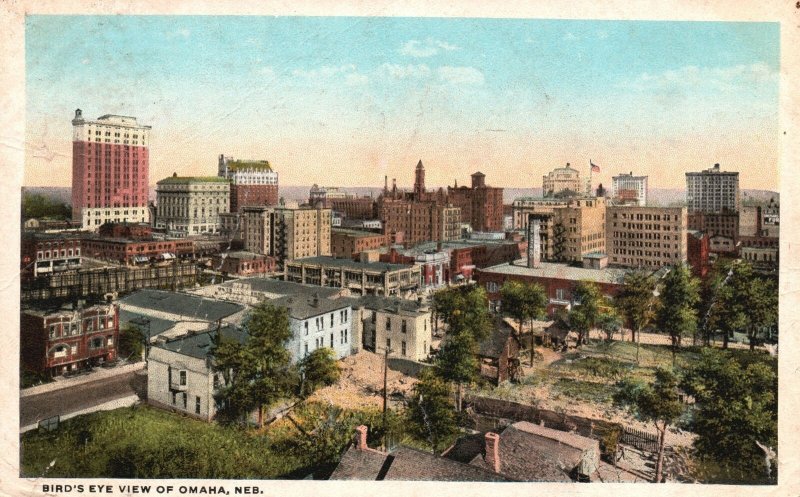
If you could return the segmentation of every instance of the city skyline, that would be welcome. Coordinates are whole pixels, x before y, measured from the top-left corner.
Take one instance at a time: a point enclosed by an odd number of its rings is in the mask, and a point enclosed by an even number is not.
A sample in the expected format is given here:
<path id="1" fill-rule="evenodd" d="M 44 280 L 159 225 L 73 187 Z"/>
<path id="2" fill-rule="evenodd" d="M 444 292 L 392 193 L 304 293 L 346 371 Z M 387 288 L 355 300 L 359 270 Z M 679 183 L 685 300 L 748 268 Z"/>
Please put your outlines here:
<path id="1" fill-rule="evenodd" d="M 405 187 L 411 184 L 410 168 L 422 158 L 429 185 L 468 184 L 470 172 L 482 170 L 492 186 L 538 188 L 543 174 L 568 162 L 585 174 L 590 159 L 602 168 L 593 181 L 611 185 L 611 176 L 631 172 L 650 176 L 651 188 L 685 188 L 685 172 L 704 170 L 719 162 L 723 170 L 740 171 L 742 188 L 778 190 L 778 118 L 779 24 L 773 23 L 596 21 L 498 19 L 134 16 L 28 16 L 26 30 L 27 136 L 25 186 L 69 186 L 71 175 L 71 117 L 77 107 L 91 120 L 103 114 L 131 115 L 152 128 L 150 185 L 169 175 L 215 175 L 218 154 L 270 160 L 284 185 L 381 186 L 386 175 Z"/>

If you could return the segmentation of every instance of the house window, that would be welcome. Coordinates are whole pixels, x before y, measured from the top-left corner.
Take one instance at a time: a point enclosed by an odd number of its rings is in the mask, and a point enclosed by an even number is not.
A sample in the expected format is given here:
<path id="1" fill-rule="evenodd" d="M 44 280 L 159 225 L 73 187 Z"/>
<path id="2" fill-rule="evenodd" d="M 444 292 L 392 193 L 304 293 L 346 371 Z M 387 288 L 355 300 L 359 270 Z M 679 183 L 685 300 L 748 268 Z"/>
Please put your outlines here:
<path id="1" fill-rule="evenodd" d="M 113 335 L 109 335 L 108 337 L 107 335 L 107 345 L 111 346 L 112 344 L 113 346 Z"/>
<path id="2" fill-rule="evenodd" d="M 391 349 L 391 339 L 387 338 L 386 341 L 386 349 L 389 350 Z"/>
<path id="3" fill-rule="evenodd" d="M 389 331 L 391 330 L 391 321 L 389 317 L 387 317 L 386 322 L 386 330 Z"/>
<path id="4" fill-rule="evenodd" d="M 183 370 L 179 372 L 179 385 L 182 386 L 186 386 L 187 382 L 187 372 Z"/>
<path id="5" fill-rule="evenodd" d="M 304 327 L 305 335 L 308 335 L 309 330 L 308 321 L 305 321 L 304 323 Z"/>
<path id="6" fill-rule="evenodd" d="M 201 408 L 201 398 L 198 396 L 196 396 L 195 401 L 196 399 L 195 406 L 195 412 L 196 414 L 200 414 Z"/>
<path id="7" fill-rule="evenodd" d="M 56 336 L 56 331 L 57 325 L 53 324 L 54 325 L 50 325 L 49 330 L 49 338 L 55 338 Z"/>
<path id="8" fill-rule="evenodd" d="M 177 404 L 177 394 L 176 392 L 172 392 L 172 404 L 175 405 Z"/>
<path id="9" fill-rule="evenodd" d="M 401 354 L 404 356 L 406 356 L 406 343 L 407 342 L 403 341 L 401 343 Z"/>
<path id="10" fill-rule="evenodd" d="M 186 409 L 187 407 L 187 400 L 188 396 L 186 392 L 183 392 L 183 408 Z"/>
<path id="11" fill-rule="evenodd" d="M 213 377 L 213 388 L 215 389 L 219 387 L 220 383 L 220 379 L 218 374 L 214 374 Z"/>
<path id="12" fill-rule="evenodd" d="M 407 323 L 405 319 L 403 319 L 402 322 L 401 329 L 402 333 L 406 333 L 407 331 Z"/>
<path id="13" fill-rule="evenodd" d="M 67 354 L 68 350 L 69 350 L 67 346 L 63 344 L 62 344 L 60 345 L 59 345 L 53 349 L 53 357 L 56 358 L 65 357 Z"/>
<path id="14" fill-rule="evenodd" d="M 334 325 L 334 315 L 332 312 L 330 315 L 330 326 L 333 327 Z"/>
<path id="15" fill-rule="evenodd" d="M 561 288 L 557 289 L 556 290 L 556 300 L 560 300 L 562 301 L 566 300 L 566 293 L 565 289 Z"/>
<path id="16" fill-rule="evenodd" d="M 306 343 L 308 342 L 304 343 L 304 355 L 308 355 L 308 343 Z"/>
<path id="17" fill-rule="evenodd" d="M 372 313 L 371 320 L 372 324 L 375 324 L 376 322 L 377 311 L 373 311 Z"/>
<path id="18" fill-rule="evenodd" d="M 330 335 L 330 347 L 333 348 L 334 346 L 334 335 L 332 332 Z"/>
<path id="19" fill-rule="evenodd" d="M 95 349 L 104 347 L 103 346 L 103 338 L 101 337 L 96 337 L 91 340 L 89 345 L 90 349 Z"/>

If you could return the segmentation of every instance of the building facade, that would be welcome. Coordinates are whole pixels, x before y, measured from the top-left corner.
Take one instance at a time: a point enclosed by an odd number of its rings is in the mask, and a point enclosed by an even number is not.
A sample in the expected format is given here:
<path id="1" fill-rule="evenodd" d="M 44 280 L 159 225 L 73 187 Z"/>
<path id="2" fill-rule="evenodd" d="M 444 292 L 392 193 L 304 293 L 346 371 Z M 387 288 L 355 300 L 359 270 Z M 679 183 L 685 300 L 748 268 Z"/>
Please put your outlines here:
<path id="1" fill-rule="evenodd" d="M 359 262 L 329 257 L 312 257 L 286 262 L 285 267 L 285 280 L 293 282 L 333 288 L 345 288 L 357 295 L 369 295 L 402 296 L 418 291 L 420 279 L 420 270 L 419 266 L 371 262 Z"/>
<path id="2" fill-rule="evenodd" d="M 157 184 L 157 205 L 156 228 L 167 230 L 171 234 L 177 236 L 195 235 L 220 232 L 220 214 L 224 213 L 229 211 L 230 194 L 230 185 L 226 179 L 218 177 L 179 177 L 175 173 L 172 177 L 161 180 Z"/>
<path id="3" fill-rule="evenodd" d="M 459 239 L 461 235 L 460 227 L 461 213 L 460 208 L 449 205 L 440 205 L 433 201 L 418 201 L 405 199 L 381 197 L 378 201 L 378 213 L 383 225 L 384 233 L 391 236 L 398 233 L 402 233 L 404 242 L 410 245 L 430 241 L 446 241 Z"/>
<path id="4" fill-rule="evenodd" d="M 721 253 L 730 254 L 735 253 L 739 240 L 739 223 L 740 217 L 739 212 L 730 211 L 715 213 L 708 213 L 700 211 L 688 212 L 688 229 L 693 230 L 702 231 L 708 234 L 711 240 L 711 251 L 715 253 Z"/>
<path id="5" fill-rule="evenodd" d="M 610 264 L 622 266 L 655 270 L 663 266 L 679 264 L 687 261 L 687 237 L 688 225 L 686 208 L 611 206 L 606 211 L 606 250 Z"/>
<path id="6" fill-rule="evenodd" d="M 20 329 L 21 357 L 23 366 L 29 370 L 54 376 L 116 360 L 119 334 L 119 308 L 113 304 L 86 305 L 80 303 L 76 305 L 68 304 L 61 308 L 45 307 L 22 310 Z"/>
<path id="7" fill-rule="evenodd" d="M 21 259 L 21 275 L 35 277 L 45 274 L 79 268 L 82 263 L 82 241 L 80 235 L 49 234 L 41 233 L 27 233 L 22 236 Z"/>
<path id="8" fill-rule="evenodd" d="M 542 189 L 542 196 L 549 197 L 566 192 L 570 192 L 574 195 L 584 191 L 585 185 L 582 184 L 579 171 L 571 167 L 570 163 L 567 163 L 565 167 L 561 168 L 557 168 L 543 176 Z"/>
<path id="9" fill-rule="evenodd" d="M 496 232 L 503 231 L 503 188 L 488 187 L 485 182 L 485 174 L 476 171 L 471 177 L 471 187 L 448 187 L 447 196 L 449 203 L 461 210 L 461 221 L 470 224 L 473 230 L 478 231 Z"/>
<path id="10" fill-rule="evenodd" d="M 372 232 L 346 229 L 331 229 L 331 255 L 337 258 L 353 258 L 358 256 L 362 252 L 379 248 L 388 245 L 388 240 L 386 235 Z"/>
<path id="11" fill-rule="evenodd" d="M 218 176 L 230 180 L 230 212 L 236 213 L 244 206 L 273 206 L 279 204 L 278 173 L 273 170 L 269 162 L 265 160 L 239 160 L 220 154 L 218 165 Z"/>
<path id="12" fill-rule="evenodd" d="M 606 216 L 606 200 L 601 197 L 572 198 L 565 207 L 555 209 L 552 222 L 553 236 L 552 246 L 553 250 L 552 259 L 558 261 L 581 262 L 586 255 L 606 251 L 606 232 L 605 228 Z"/>
<path id="13" fill-rule="evenodd" d="M 148 199 L 149 177 L 149 138 L 150 126 L 139 125 L 135 117 L 104 115 L 95 120 L 84 120 L 81 109 L 77 109 L 73 120 L 72 163 L 72 220 L 81 224 L 82 229 L 96 230 L 105 222 L 149 222 Z"/>
<path id="14" fill-rule="evenodd" d="M 612 187 L 611 196 L 615 203 L 643 207 L 647 205 L 648 176 L 634 176 L 632 171 L 630 174 L 623 174 L 612 177 Z"/>
<path id="15" fill-rule="evenodd" d="M 298 362 L 315 350 L 326 347 L 332 349 L 336 359 L 341 359 L 350 355 L 359 349 L 360 337 L 353 337 L 353 314 L 349 302 L 341 299 L 324 299 L 315 295 L 309 298 L 301 296 L 282 297 L 271 302 L 275 306 L 287 309 L 289 315 L 290 327 L 292 335 L 286 345 L 287 350 L 291 353 L 293 362 Z"/>
<path id="16" fill-rule="evenodd" d="M 330 209 L 314 208 L 258 207 L 243 207 L 239 221 L 245 250 L 274 257 L 281 268 L 288 261 L 306 257 L 329 256 L 331 252 L 331 224 L 332 214 Z"/>
<path id="17" fill-rule="evenodd" d="M 727 212 L 739 212 L 740 206 L 739 173 L 733 172 L 721 171 L 720 164 L 715 164 L 712 168 L 698 172 L 686 172 L 687 189 L 686 194 L 688 212 L 720 213 Z"/>
<path id="18" fill-rule="evenodd" d="M 397 357 L 421 362 L 429 357 L 432 340 L 432 315 L 430 309 L 422 303 L 403 299 L 372 296 L 365 296 L 357 299 L 351 299 L 354 316 L 354 334 L 360 336 L 362 348 L 381 354 L 388 353 L 388 357 Z"/>

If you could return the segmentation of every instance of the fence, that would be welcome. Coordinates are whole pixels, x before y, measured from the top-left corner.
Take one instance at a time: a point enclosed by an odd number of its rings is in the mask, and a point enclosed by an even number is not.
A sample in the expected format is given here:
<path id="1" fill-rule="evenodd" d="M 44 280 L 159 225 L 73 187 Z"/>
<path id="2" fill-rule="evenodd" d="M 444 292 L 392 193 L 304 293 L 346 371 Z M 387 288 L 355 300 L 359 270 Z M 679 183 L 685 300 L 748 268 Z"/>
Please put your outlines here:
<path id="1" fill-rule="evenodd" d="M 466 395 L 466 405 L 476 414 L 494 418 L 501 418 L 516 421 L 526 421 L 537 424 L 543 423 L 545 427 L 576 433 L 580 435 L 602 441 L 610 432 L 615 431 L 620 433 L 620 442 L 637 448 L 644 451 L 657 452 L 658 444 L 658 435 L 640 430 L 629 428 L 613 422 L 562 413 L 505 400 L 471 395 Z"/>
<path id="2" fill-rule="evenodd" d="M 641 450 L 656 453 L 658 450 L 658 435 L 656 434 L 625 426 L 619 442 L 629 445 Z"/>

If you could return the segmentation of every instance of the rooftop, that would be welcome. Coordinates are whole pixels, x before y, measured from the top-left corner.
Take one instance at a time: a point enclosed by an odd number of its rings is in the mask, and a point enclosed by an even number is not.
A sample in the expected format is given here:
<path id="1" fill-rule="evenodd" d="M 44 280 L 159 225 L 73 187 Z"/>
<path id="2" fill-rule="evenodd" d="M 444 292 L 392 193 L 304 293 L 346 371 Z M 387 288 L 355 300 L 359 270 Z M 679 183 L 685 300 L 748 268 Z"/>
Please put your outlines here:
<path id="1" fill-rule="evenodd" d="M 251 169 L 258 170 L 264 170 L 271 171 L 273 170 L 269 161 L 265 160 L 226 160 L 227 167 L 229 171 L 234 171 Z"/>
<path id="2" fill-rule="evenodd" d="M 139 328 L 143 333 L 147 333 L 150 338 L 154 337 L 171 329 L 178 323 L 174 321 L 147 316 L 146 315 L 125 310 L 120 310 L 119 315 L 120 325 L 131 324 Z"/>
<path id="3" fill-rule="evenodd" d="M 353 307 L 362 307 L 372 310 L 387 310 L 393 312 L 398 312 L 398 305 L 402 314 L 418 316 L 430 312 L 415 301 L 393 297 L 389 297 L 374 295 L 366 295 L 358 297 L 343 297 L 339 300 L 347 302 Z"/>
<path id="4" fill-rule="evenodd" d="M 404 446 L 401 446 L 390 452 L 386 453 L 373 450 L 360 450 L 352 445 L 344 454 L 330 479 L 335 480 L 373 480 L 428 481 L 511 481 L 507 478 L 489 470 Z"/>
<path id="5" fill-rule="evenodd" d="M 226 257 L 234 259 L 247 259 L 245 260 L 261 259 L 267 257 L 265 255 L 252 252 L 244 251 L 232 251 L 230 252 L 225 252 L 218 255 L 221 257 Z"/>
<path id="6" fill-rule="evenodd" d="M 166 184 L 178 184 L 201 183 L 229 183 L 229 180 L 223 177 L 215 176 L 189 176 L 185 177 L 181 176 L 171 176 L 157 182 L 157 185 Z"/>
<path id="7" fill-rule="evenodd" d="M 413 268 L 413 265 L 395 264 L 380 262 L 359 262 L 346 259 L 341 259 L 325 256 L 318 257 L 310 257 L 287 262 L 287 266 L 302 264 L 307 265 L 315 265 L 331 267 L 345 268 L 355 270 L 378 271 L 382 272 L 387 271 L 395 271 Z"/>
<path id="8" fill-rule="evenodd" d="M 499 325 L 494 327 L 494 328 L 487 338 L 479 344 L 479 348 L 478 355 L 495 359 L 500 358 L 504 350 L 509 339 L 514 336 L 514 329 L 501 320 Z"/>
<path id="9" fill-rule="evenodd" d="M 214 340 L 217 335 L 217 327 L 213 326 L 205 331 L 191 333 L 182 336 L 154 346 L 199 359 L 203 359 L 208 357 L 210 351 L 213 346 Z M 240 343 L 244 343 L 248 337 L 246 331 L 238 327 L 226 324 L 220 328 L 219 332 L 222 337 L 234 339 Z"/>
<path id="10" fill-rule="evenodd" d="M 182 293 L 151 289 L 141 289 L 119 300 L 120 304 L 182 316 L 187 319 L 192 319 L 212 322 L 232 315 L 244 309 L 241 305 L 210 299 Z"/>
<path id="11" fill-rule="evenodd" d="M 242 278 L 222 283 L 220 287 L 228 287 L 244 285 L 249 286 L 251 291 L 275 294 L 281 296 L 301 295 L 310 296 L 317 294 L 321 298 L 328 298 L 333 297 L 339 294 L 342 289 L 334 288 L 329 288 L 261 277 L 252 277 L 250 278 Z"/>
<path id="12" fill-rule="evenodd" d="M 282 307 L 287 309 L 291 318 L 303 320 L 345 308 L 350 306 L 350 303 L 342 299 L 330 299 L 315 297 L 286 296 L 270 301 L 271 304 L 277 307 Z"/>
<path id="13" fill-rule="evenodd" d="M 525 259 L 518 259 L 512 264 L 506 263 L 479 270 L 481 273 L 513 275 L 579 281 L 584 280 L 609 284 L 621 284 L 625 275 L 629 270 L 618 268 L 592 269 L 573 266 L 562 263 L 542 262 L 538 268 L 527 268 Z"/>
<path id="14" fill-rule="evenodd" d="M 363 238 L 366 237 L 370 237 L 383 236 L 382 234 L 371 231 L 358 230 L 345 228 L 331 228 L 331 233 L 334 234 L 346 235 L 350 236 Z"/>

